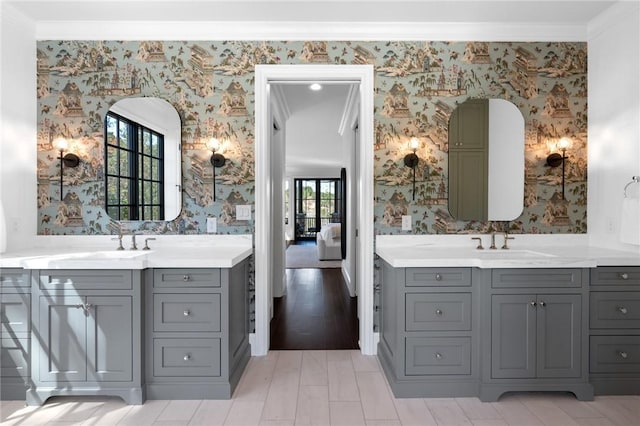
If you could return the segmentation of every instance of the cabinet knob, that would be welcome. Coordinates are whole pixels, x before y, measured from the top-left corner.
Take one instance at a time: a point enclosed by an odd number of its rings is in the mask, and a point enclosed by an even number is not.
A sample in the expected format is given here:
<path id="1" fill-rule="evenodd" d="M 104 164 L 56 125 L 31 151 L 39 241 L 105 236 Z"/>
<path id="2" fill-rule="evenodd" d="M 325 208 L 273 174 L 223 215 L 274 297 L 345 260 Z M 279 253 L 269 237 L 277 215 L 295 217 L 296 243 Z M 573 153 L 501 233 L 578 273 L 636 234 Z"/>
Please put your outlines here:
<path id="1" fill-rule="evenodd" d="M 183 360 L 185 361 L 189 361 L 191 359 L 191 355 L 190 354 L 186 354 L 185 356 L 184 354 Z"/>
<path id="2" fill-rule="evenodd" d="M 546 306 L 546 303 L 543 301 L 542 301 L 538 304 L 542 307 Z"/>
<path id="3" fill-rule="evenodd" d="M 441 309 L 436 309 L 436 315 L 441 316 L 442 316 L 443 312 Z"/>
<path id="4" fill-rule="evenodd" d="M 190 310 L 187 309 L 183 311 L 183 315 L 186 317 L 190 316 L 191 314 Z"/>
<path id="5" fill-rule="evenodd" d="M 620 277 L 623 280 L 627 280 L 629 277 L 630 276 L 626 273 L 622 273 L 621 272 Z"/>
<path id="6" fill-rule="evenodd" d="M 628 312 L 627 308 L 626 308 L 622 306 L 619 306 L 615 309 L 621 313 L 621 314 L 626 315 Z"/>
<path id="7" fill-rule="evenodd" d="M 184 275 L 183 277 L 183 281 L 187 282 L 188 281 L 190 280 L 190 276 L 188 275 Z"/>
<path id="8" fill-rule="evenodd" d="M 621 358 L 626 359 L 628 358 L 628 356 L 627 352 L 623 351 L 619 351 L 618 354 Z"/>
<path id="9" fill-rule="evenodd" d="M 441 281 L 442 279 L 442 275 L 438 273 L 438 274 L 435 275 L 436 282 L 437 281 Z"/>
<path id="10" fill-rule="evenodd" d="M 442 357 L 442 354 L 436 352 L 435 354 L 435 358 L 439 360 L 442 359 L 443 355 Z"/>
<path id="11" fill-rule="evenodd" d="M 537 304 L 537 302 L 535 301 L 531 301 L 530 304 L 531 306 L 535 307 Z"/>

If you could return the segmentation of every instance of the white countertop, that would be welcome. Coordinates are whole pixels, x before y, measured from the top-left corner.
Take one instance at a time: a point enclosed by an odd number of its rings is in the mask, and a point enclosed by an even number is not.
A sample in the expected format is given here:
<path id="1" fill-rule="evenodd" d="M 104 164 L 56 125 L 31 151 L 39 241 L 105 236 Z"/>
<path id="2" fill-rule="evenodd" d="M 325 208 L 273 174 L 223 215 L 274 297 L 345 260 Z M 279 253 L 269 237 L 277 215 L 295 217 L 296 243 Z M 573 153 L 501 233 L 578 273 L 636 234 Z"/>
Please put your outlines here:
<path id="1" fill-rule="evenodd" d="M 586 245 L 584 238 L 543 238 L 527 235 L 511 235 L 516 239 L 508 241 L 510 248 L 506 250 L 500 249 L 503 243 L 503 238 L 500 233 L 496 238 L 497 249 L 487 249 L 490 245 L 490 235 L 466 235 L 453 239 L 436 236 L 380 236 L 376 237 L 376 253 L 393 267 L 467 267 L 490 268 L 580 268 L 602 266 L 640 266 L 640 252 L 616 250 Z M 476 249 L 477 241 L 470 240 L 474 237 L 482 237 L 484 250 Z"/>
<path id="2" fill-rule="evenodd" d="M 195 238 L 183 238 L 169 236 L 137 235 L 138 250 L 116 250 L 117 243 L 108 239 L 92 239 L 89 245 L 79 244 L 88 241 L 75 238 L 61 238 L 57 240 L 44 240 L 41 246 L 0 255 L 0 268 L 21 267 L 29 269 L 128 269 L 201 267 L 206 268 L 230 268 L 251 255 L 253 250 L 251 235 L 218 235 Z M 150 250 L 142 250 L 145 238 L 157 238 L 153 241 L 149 241 Z M 127 249 L 130 244 L 130 236 L 124 236 L 123 244 Z"/>

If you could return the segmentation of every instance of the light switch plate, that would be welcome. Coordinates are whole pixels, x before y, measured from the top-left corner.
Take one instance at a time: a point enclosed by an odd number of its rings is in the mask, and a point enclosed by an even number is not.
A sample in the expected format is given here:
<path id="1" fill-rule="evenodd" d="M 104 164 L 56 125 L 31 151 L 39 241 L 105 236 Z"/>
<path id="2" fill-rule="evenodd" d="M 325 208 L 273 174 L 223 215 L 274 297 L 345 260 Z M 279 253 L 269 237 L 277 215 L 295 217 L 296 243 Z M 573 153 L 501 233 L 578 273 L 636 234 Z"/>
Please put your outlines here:
<path id="1" fill-rule="evenodd" d="M 411 231 L 412 227 L 412 216 L 410 215 L 403 215 L 402 218 L 402 230 L 405 231 Z"/>
<path id="2" fill-rule="evenodd" d="M 251 206 L 249 205 L 236 205 L 236 220 L 251 220 Z"/>
<path id="3" fill-rule="evenodd" d="M 206 220 L 207 229 L 207 233 L 216 233 L 217 231 L 217 218 L 213 217 L 207 217 Z"/>

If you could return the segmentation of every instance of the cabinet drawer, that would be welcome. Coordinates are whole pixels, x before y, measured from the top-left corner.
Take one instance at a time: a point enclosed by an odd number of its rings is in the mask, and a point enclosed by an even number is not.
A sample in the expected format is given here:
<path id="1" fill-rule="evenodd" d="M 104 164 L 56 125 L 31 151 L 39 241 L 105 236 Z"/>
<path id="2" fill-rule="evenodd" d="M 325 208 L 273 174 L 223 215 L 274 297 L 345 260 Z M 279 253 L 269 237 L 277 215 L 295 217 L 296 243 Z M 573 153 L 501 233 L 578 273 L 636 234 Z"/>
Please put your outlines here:
<path id="1" fill-rule="evenodd" d="M 29 277 L 29 273 L 19 268 L 0 268 L 0 288 L 7 288 L 28 287 L 30 286 Z"/>
<path id="2" fill-rule="evenodd" d="M 640 267 L 599 267 L 590 270 L 590 279 L 591 285 L 606 285 L 627 286 L 640 285 Z"/>
<path id="3" fill-rule="evenodd" d="M 471 330 L 471 293 L 406 293 L 406 310 L 405 325 L 406 331 L 428 331 L 451 330 Z"/>
<path id="4" fill-rule="evenodd" d="M 559 269 L 496 269 L 492 270 L 492 288 L 545 288 L 549 287 L 556 288 L 561 288 L 582 287 L 582 269 Z"/>
<path id="5" fill-rule="evenodd" d="M 425 337 L 427 338 L 406 338 L 405 373 L 407 376 L 416 375 L 467 375 L 471 374 L 471 337 L 435 338 Z"/>
<path id="6" fill-rule="evenodd" d="M 406 268 L 406 286 L 412 287 L 415 286 L 471 286 L 471 268 Z"/>
<path id="7" fill-rule="evenodd" d="M 217 293 L 209 294 L 154 294 L 154 330 L 159 332 L 166 331 L 214 332 L 221 332 L 221 295 Z"/>
<path id="8" fill-rule="evenodd" d="M 38 273 L 39 287 L 44 290 L 54 291 L 59 290 L 63 291 L 72 290 L 97 290 L 132 289 L 132 273 L 128 270 L 40 270 Z"/>
<path id="9" fill-rule="evenodd" d="M 4 339 L 0 339 L 0 377 L 29 377 L 28 368 L 29 348 L 29 339 L 2 338 Z"/>
<path id="10" fill-rule="evenodd" d="M 640 373 L 640 336 L 591 336 L 590 341 L 590 373 Z"/>
<path id="11" fill-rule="evenodd" d="M 590 324 L 591 328 L 640 328 L 640 292 L 590 292 Z"/>
<path id="12" fill-rule="evenodd" d="M 28 333 L 30 330 L 30 294 L 2 294 L 0 297 L 0 319 L 1 325 L 0 334 L 4 337 L 11 336 L 15 333 Z"/>
<path id="13" fill-rule="evenodd" d="M 154 287 L 161 288 L 173 288 L 196 287 L 221 287 L 221 274 L 220 269 L 175 269 L 154 269 Z"/>
<path id="14" fill-rule="evenodd" d="M 221 374 L 221 340 L 215 339 L 154 339 L 153 370 L 155 377 L 174 377 L 183 376 L 206 377 L 219 377 Z"/>

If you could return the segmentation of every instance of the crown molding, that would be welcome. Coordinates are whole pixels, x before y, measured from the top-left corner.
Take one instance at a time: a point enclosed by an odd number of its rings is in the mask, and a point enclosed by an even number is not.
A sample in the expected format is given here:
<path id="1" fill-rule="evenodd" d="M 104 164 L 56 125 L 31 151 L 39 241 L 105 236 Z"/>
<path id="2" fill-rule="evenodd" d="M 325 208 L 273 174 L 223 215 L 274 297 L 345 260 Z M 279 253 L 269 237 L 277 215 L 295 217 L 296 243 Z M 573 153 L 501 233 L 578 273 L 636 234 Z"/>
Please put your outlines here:
<path id="1" fill-rule="evenodd" d="M 347 129 L 352 127 L 356 120 L 359 112 L 358 110 L 359 100 L 359 85 L 355 84 L 351 84 L 349 88 L 345 105 L 338 129 L 338 132 L 342 137 Z"/>
<path id="2" fill-rule="evenodd" d="M 635 17 L 637 18 L 640 13 L 640 2 L 634 1 L 623 1 L 615 4 L 606 10 L 588 23 L 587 32 L 588 40 L 596 38 L 603 32 L 612 27 L 620 25 L 621 21 Z"/>
<path id="3" fill-rule="evenodd" d="M 289 119 L 291 115 L 290 109 L 285 95 L 281 85 L 275 84 L 271 84 L 270 87 L 272 98 L 272 102 L 274 106 L 278 111 L 280 116 L 279 118 L 284 122 L 279 124 L 281 125 Z"/>
<path id="4" fill-rule="evenodd" d="M 36 40 L 80 40 L 84 39 L 123 40 L 282 40 L 290 41 L 305 40 L 341 40 L 374 41 L 383 40 L 398 41 L 402 40 L 423 41 L 545 41 L 587 41 L 587 26 L 582 24 L 477 23 L 421 22 L 252 22 L 245 21 L 230 22 L 116 21 L 37 21 L 36 26 Z"/>

